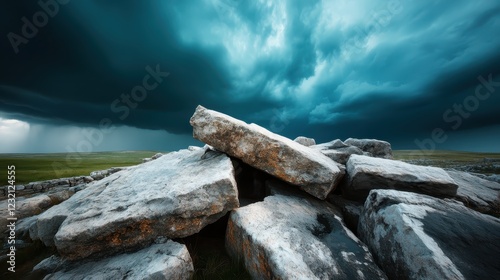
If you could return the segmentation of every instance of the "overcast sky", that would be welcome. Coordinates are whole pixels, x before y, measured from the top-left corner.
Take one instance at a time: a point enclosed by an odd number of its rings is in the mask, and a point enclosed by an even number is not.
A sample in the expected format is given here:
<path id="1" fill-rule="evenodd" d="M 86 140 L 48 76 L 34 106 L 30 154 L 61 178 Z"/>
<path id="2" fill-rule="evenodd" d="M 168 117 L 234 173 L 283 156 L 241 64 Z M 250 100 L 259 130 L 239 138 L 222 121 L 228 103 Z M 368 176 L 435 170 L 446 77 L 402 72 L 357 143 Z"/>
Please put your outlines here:
<path id="1" fill-rule="evenodd" d="M 391 142 L 394 149 L 411 149 L 428 148 L 500 152 L 500 2 L 496 0 L 415 1 L 411 0 L 375 1 L 367 0 L 281 1 L 203 0 L 83 1 L 44 0 L 40 1 L 3 1 L 0 5 L 0 152 L 50 152 L 124 150 L 174 150 L 200 143 L 192 139 L 189 119 L 198 104 L 262 126 L 293 139 L 300 135 L 312 137 L 320 142 L 351 137 L 384 139 Z"/>

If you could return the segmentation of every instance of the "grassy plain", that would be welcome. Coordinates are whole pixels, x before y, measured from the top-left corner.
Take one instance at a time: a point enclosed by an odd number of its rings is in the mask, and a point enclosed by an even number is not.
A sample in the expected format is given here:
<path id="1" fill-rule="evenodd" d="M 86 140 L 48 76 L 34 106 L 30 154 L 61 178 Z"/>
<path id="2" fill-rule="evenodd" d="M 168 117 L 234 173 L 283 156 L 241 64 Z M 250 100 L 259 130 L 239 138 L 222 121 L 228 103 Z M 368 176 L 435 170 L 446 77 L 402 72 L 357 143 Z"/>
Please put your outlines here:
<path id="1" fill-rule="evenodd" d="M 0 174 L 5 175 L 0 177 L 0 186 L 7 185 L 7 166 L 15 165 L 16 169 L 16 184 L 23 184 L 31 182 L 66 177 L 88 175 L 93 171 L 106 169 L 112 167 L 130 166 L 141 163 L 143 158 L 150 157 L 157 152 L 151 151 L 121 151 L 119 152 L 104 152 L 82 153 L 73 153 L 69 154 L 65 153 L 31 154 L 0 154 L 0 169 Z"/>
<path id="2" fill-rule="evenodd" d="M 414 164 L 447 168 L 452 168 L 463 171 L 476 173 L 480 173 L 488 175 L 493 174 L 500 174 L 500 153 L 482 153 L 474 152 L 452 151 L 445 151 L 441 150 L 437 151 L 402 150 L 401 150 L 393 150 L 394 159 L 400 160 Z"/>

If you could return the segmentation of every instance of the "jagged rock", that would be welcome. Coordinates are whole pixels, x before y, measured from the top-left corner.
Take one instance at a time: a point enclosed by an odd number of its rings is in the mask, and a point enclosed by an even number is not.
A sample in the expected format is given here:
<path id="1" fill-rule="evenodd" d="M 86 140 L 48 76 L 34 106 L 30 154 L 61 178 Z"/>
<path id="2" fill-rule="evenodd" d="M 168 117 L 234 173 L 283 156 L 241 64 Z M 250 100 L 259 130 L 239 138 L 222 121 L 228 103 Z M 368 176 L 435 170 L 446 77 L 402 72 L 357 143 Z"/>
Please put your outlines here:
<path id="1" fill-rule="evenodd" d="M 89 256 L 116 253 L 133 247 L 146 245 L 160 235 L 172 238 L 186 237 L 198 232 L 206 225 L 216 221 L 232 209 L 238 207 L 237 190 L 231 160 L 224 154 L 212 152 L 210 157 L 201 160 L 204 150 L 191 151 L 183 150 L 167 154 L 153 161 L 132 167 L 92 183 L 85 189 L 77 193 L 71 198 L 40 215 L 34 229 L 32 239 L 39 238 L 47 245 L 55 245 L 62 256 L 71 260 L 83 258 Z"/>
<path id="2" fill-rule="evenodd" d="M 452 178 L 441 168 L 414 165 L 398 161 L 358 155 L 352 155 L 347 163 L 347 182 L 343 187 L 343 194 L 348 198 L 355 200 L 364 200 L 371 189 L 395 189 L 405 191 L 409 191 L 426 194 L 439 197 L 452 197 L 456 195 L 458 186 Z"/>
<path id="3" fill-rule="evenodd" d="M 346 225 L 349 229 L 355 233 L 357 232 L 358 222 L 359 222 L 359 218 L 363 210 L 363 204 L 359 202 L 353 201 L 346 199 L 339 195 L 330 194 L 327 199 L 328 201 L 342 210 L 343 220 Z"/>
<path id="4" fill-rule="evenodd" d="M 389 159 L 393 158 L 391 145 L 389 142 L 373 139 L 361 139 L 349 138 L 344 141 L 344 143 L 351 146 L 355 146 L 361 149 L 362 151 L 370 153 L 372 156 L 377 157 Z"/>
<path id="5" fill-rule="evenodd" d="M 327 150 L 321 150 L 321 154 L 322 153 L 336 162 L 340 163 L 345 165 L 349 159 L 352 154 L 354 154 L 363 155 L 364 153 L 359 148 L 351 146 L 347 147 L 340 148 Z"/>
<path id="6" fill-rule="evenodd" d="M 35 270 L 49 271 L 60 270 L 48 275 L 43 279 L 49 280 L 54 279 L 62 280 L 93 279 L 179 279 L 191 279 L 194 272 L 193 264 L 186 246 L 169 240 L 166 244 L 155 244 L 138 252 L 114 256 L 106 259 L 81 263 L 75 263 L 71 264 L 53 256 L 48 259 L 36 267 Z"/>
<path id="7" fill-rule="evenodd" d="M 500 183 L 500 175 L 498 174 L 492 174 L 488 175 L 475 173 L 472 175 L 474 175 L 483 179 L 494 182 L 499 183 Z"/>
<path id="8" fill-rule="evenodd" d="M 150 158 L 154 160 L 157 159 L 165 154 L 161 153 L 157 153 Z"/>
<path id="9" fill-rule="evenodd" d="M 298 186 L 303 190 L 321 199 L 325 199 L 328 194 L 337 186 L 341 178 L 340 171 L 334 162 L 316 150 L 304 146 L 289 139 L 273 133 L 255 124 L 248 124 L 221 113 L 198 106 L 190 121 L 193 128 L 193 136 L 197 139 L 211 145 L 218 150 L 240 159 L 244 162 L 292 184 Z"/>
<path id="10" fill-rule="evenodd" d="M 465 172 L 455 171 L 446 171 L 458 185 L 457 196 L 456 194 L 457 199 L 461 201 L 468 207 L 481 212 L 500 216 L 500 184 L 492 181 L 486 180 L 480 178 Z"/>
<path id="11" fill-rule="evenodd" d="M 142 161 L 142 163 L 144 163 L 148 162 L 152 160 L 152 158 L 143 158 Z"/>
<path id="12" fill-rule="evenodd" d="M 420 194 L 390 190 L 373 190 L 366 201 L 364 211 L 360 219 L 358 232 L 361 238 L 370 248 L 381 267 L 391 279 L 500 279 L 500 267 L 497 262 L 500 255 L 500 219 L 474 211 L 453 200 L 443 200 Z"/>
<path id="13" fill-rule="evenodd" d="M 302 136 L 300 136 L 292 140 L 302 145 L 309 147 L 315 145 L 316 145 L 315 139 Z"/>
<path id="14" fill-rule="evenodd" d="M 18 198 L 15 204 L 15 217 L 19 219 L 39 214 L 54 204 L 50 198 L 50 197 L 44 194 L 43 194 L 28 198 Z M 8 206 L 9 200 L 2 200 L 0 203 L 0 217 L 7 217 L 9 216 Z M 0 219 L 0 223 L 2 231 L 6 228 L 7 220 L 5 219 Z"/>
<path id="15" fill-rule="evenodd" d="M 340 163 L 345 165 L 351 155 L 354 154 L 362 155 L 365 153 L 359 148 L 354 146 L 350 146 L 338 139 L 337 139 L 330 142 L 324 143 L 317 145 L 311 146 L 311 148 L 321 151 L 322 153 L 336 162 Z"/>
<path id="16" fill-rule="evenodd" d="M 29 230 L 33 223 L 37 223 L 36 222 L 38 215 L 34 215 L 36 216 L 32 216 L 21 219 L 16 222 L 16 226 L 15 230 L 17 239 L 26 240 L 30 239 L 29 238 Z"/>
<path id="17" fill-rule="evenodd" d="M 255 203 L 235 210 L 231 213 L 226 234 L 226 248 L 232 257 L 243 261 L 247 269 L 254 279 L 385 279 L 383 272 L 376 266 L 368 249 L 341 222 L 341 214 L 328 203 L 314 198 L 309 199 L 282 195 L 274 195 L 268 197 L 262 202 Z"/>
<path id="18" fill-rule="evenodd" d="M 312 148 L 320 150 L 329 150 L 347 147 L 349 147 L 349 146 L 339 139 L 338 139 L 325 143 L 323 143 L 312 146 L 310 147 Z"/>

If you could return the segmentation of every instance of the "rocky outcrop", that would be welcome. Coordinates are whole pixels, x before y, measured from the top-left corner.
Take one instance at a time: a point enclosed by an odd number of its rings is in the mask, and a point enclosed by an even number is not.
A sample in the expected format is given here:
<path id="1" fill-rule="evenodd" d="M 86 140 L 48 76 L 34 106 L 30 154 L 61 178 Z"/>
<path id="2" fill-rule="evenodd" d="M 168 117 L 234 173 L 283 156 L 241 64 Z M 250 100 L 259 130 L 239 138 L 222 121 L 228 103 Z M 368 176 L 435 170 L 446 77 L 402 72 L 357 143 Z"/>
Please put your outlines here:
<path id="1" fill-rule="evenodd" d="M 308 147 L 311 146 L 316 145 L 316 143 L 315 139 L 302 136 L 300 136 L 294 139 L 294 141 L 298 143 Z"/>
<path id="2" fill-rule="evenodd" d="M 500 255 L 500 219 L 474 211 L 465 207 L 461 203 L 431 197 L 426 195 L 390 190 L 374 190 L 370 194 L 365 204 L 365 208 L 360 220 L 358 232 L 361 238 L 370 248 L 379 264 L 391 279 L 500 279 L 500 268 L 497 263 Z"/>
<path id="3" fill-rule="evenodd" d="M 247 269 L 254 279 L 385 279 L 385 275 L 374 263 L 371 255 L 367 248 L 343 225 L 339 211 L 331 207 L 328 203 L 310 198 L 279 195 L 275 195 L 266 198 L 263 202 L 256 203 L 234 210 L 231 214 L 226 235 L 226 246 L 229 253 L 234 258 L 243 260 Z"/>
<path id="4" fill-rule="evenodd" d="M 363 200 L 367 197 L 369 191 L 373 189 L 394 189 L 421 193 L 439 197 L 452 197 L 456 196 L 458 185 L 442 168 L 419 166 L 393 160 L 356 155 L 352 155 L 347 163 L 347 181 L 343 188 L 343 194 L 348 198 Z"/>
<path id="5" fill-rule="evenodd" d="M 319 152 L 304 146 L 289 139 L 273 133 L 255 124 L 250 125 L 226 115 L 198 106 L 190 121 L 193 128 L 193 137 L 198 139 L 229 155 L 240 159 L 244 162 L 267 173 L 299 187 L 305 191 L 321 199 L 325 199 L 328 194 L 336 187 L 341 178 L 339 169 L 334 162 Z"/>
<path id="6" fill-rule="evenodd" d="M 94 183 L 76 194 L 70 199 L 40 215 L 32 238 L 39 238 L 48 245 L 54 244 L 61 255 L 71 260 L 84 258 L 90 256 L 116 253 L 127 249 L 150 244 L 158 235 L 174 238 L 189 236 L 199 231 L 206 225 L 215 221 L 232 209 L 238 207 L 237 191 L 231 161 L 226 155 L 211 151 L 205 154 L 203 150 L 193 151 L 183 150 L 178 152 L 170 153 L 156 160 L 133 167 Z"/>
<path id="7" fill-rule="evenodd" d="M 174 280 L 181 279 L 190 279 L 193 274 L 194 270 L 192 261 L 186 246 L 172 241 L 169 241 L 163 244 L 155 244 L 149 247 L 134 253 L 123 254 L 100 260 L 83 263 L 71 263 L 65 262 L 59 258 L 53 256 L 40 264 L 34 269 L 50 272 L 44 279 L 72 280 L 83 279 L 170 279 Z"/>
<path id="8" fill-rule="evenodd" d="M 481 212 L 500 216 L 500 184 L 492 181 L 482 179 L 478 177 L 465 172 L 455 171 L 446 171 L 450 176 L 459 186 L 457 192 L 456 198 L 464 203 L 468 207 Z"/>
<path id="9" fill-rule="evenodd" d="M 389 142 L 373 139 L 362 139 L 348 138 L 343 142 L 348 145 L 353 146 L 360 148 L 364 152 L 370 153 L 372 156 L 377 157 L 389 159 L 393 158 L 391 145 Z"/>
<path id="10" fill-rule="evenodd" d="M 31 191 L 32 198 L 17 199 L 16 244 L 20 259 L 29 244 L 41 245 L 29 239 L 40 239 L 46 246 L 54 246 L 57 253 L 35 267 L 38 278 L 48 273 L 47 279 L 115 278 L 120 279 L 190 279 L 194 269 L 187 248 L 199 266 L 201 258 L 196 253 L 198 240 L 209 240 L 211 248 L 225 244 L 234 264 L 242 261 L 254 279 L 385 279 L 387 275 L 391 279 L 500 279 L 497 262 L 500 250 L 500 219 L 493 217 L 499 215 L 500 184 L 484 180 L 467 173 L 413 165 L 389 159 L 393 151 L 387 142 L 368 139 L 337 140 L 307 147 L 313 141 L 300 138 L 295 141 L 272 133 L 254 124 L 248 124 L 199 106 L 191 119 L 195 137 L 208 143 L 202 148 L 193 146 L 177 152 L 153 156 L 154 160 L 115 173 L 116 169 L 94 172 L 81 184 L 67 178 L 52 181 L 57 185 L 50 189 L 48 182 L 16 187 L 19 191 Z M 195 274 L 194 278 L 221 278 Z M 34 187 L 43 190 L 43 194 L 33 194 Z M 206 271 L 202 264 L 195 271 Z M 240 275 L 232 274 L 230 278 L 241 279 Z M 211 269 L 218 270 L 218 266 L 210 263 Z M 367 243 L 368 248 L 356 235 Z"/>

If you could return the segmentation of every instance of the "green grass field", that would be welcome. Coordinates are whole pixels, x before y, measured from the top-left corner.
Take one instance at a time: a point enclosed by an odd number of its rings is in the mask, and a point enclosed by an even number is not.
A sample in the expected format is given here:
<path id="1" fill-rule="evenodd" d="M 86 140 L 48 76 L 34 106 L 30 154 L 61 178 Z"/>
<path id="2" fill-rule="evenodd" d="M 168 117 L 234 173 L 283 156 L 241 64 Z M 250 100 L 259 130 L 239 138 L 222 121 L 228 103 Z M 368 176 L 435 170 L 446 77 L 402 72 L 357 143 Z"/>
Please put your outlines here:
<path id="1" fill-rule="evenodd" d="M 451 168 L 463 171 L 475 173 L 480 173 L 488 175 L 493 174 L 500 174 L 500 161 L 498 162 L 485 161 L 484 159 L 496 159 L 500 160 L 500 153 L 481 153 L 473 152 L 451 151 L 431 151 L 424 152 L 417 150 L 398 150 L 393 151 L 394 159 L 400 160 L 414 164 L 439 167 L 444 168 Z"/>
<path id="2" fill-rule="evenodd" d="M 112 167 L 130 166 L 141 163 L 143 158 L 151 157 L 157 152 L 151 151 L 125 151 L 123 152 L 107 152 L 79 153 L 69 154 L 63 153 L 41 154 L 0 154 L 0 167 L 5 170 L 0 172 L 4 176 L 0 176 L 0 186 L 7 185 L 7 166 L 15 165 L 16 169 L 16 184 L 23 184 L 31 182 L 66 177 L 88 175 L 93 171 L 106 169 Z"/>
<path id="3" fill-rule="evenodd" d="M 479 153 L 473 152 L 451 151 L 430 151 L 408 150 L 393 150 L 394 159 L 403 160 L 425 159 L 435 161 L 445 161 L 449 160 L 457 162 L 474 162 L 481 161 L 485 158 L 493 158 L 500 159 L 500 153 Z"/>

